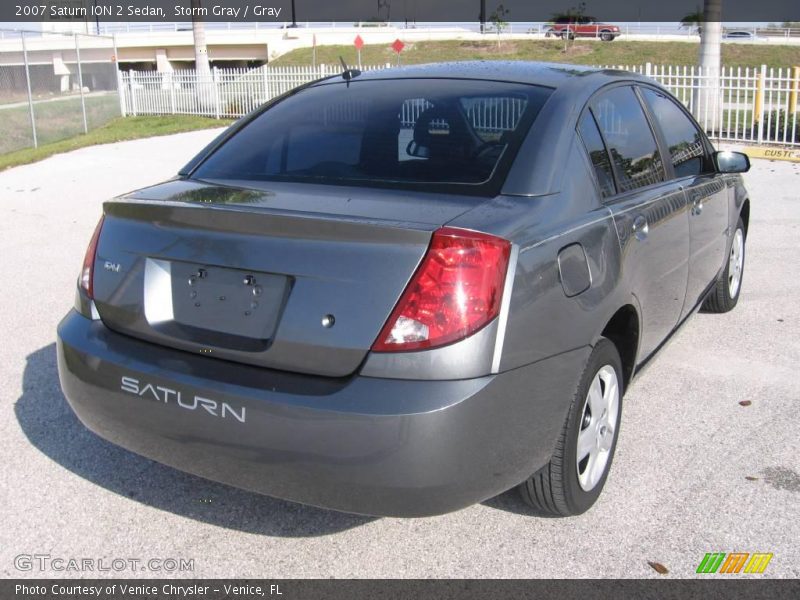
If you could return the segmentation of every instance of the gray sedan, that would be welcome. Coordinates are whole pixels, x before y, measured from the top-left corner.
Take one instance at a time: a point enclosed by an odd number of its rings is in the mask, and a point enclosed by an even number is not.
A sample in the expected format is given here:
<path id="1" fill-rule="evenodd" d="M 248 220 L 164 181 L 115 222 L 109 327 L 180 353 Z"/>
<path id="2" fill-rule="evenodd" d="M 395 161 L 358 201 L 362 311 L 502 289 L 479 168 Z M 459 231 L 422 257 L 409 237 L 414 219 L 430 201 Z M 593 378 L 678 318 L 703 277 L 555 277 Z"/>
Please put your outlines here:
<path id="1" fill-rule="evenodd" d="M 361 74 L 354 69 L 294 90 L 239 121 L 193 159 L 174 179 L 107 202 L 83 262 L 74 306 L 58 328 L 58 364 L 64 394 L 83 423 L 105 439 L 160 462 L 214 480 L 303 503 L 370 515 L 422 516 L 457 510 L 517 486 L 536 514 L 568 516 L 590 509 L 605 484 L 619 434 L 623 395 L 635 375 L 697 309 L 723 313 L 736 306 L 742 283 L 750 203 L 739 174 L 750 167 L 745 154 L 715 151 L 702 129 L 668 92 L 647 78 L 624 72 L 548 64 L 473 62 L 413 67 Z"/>

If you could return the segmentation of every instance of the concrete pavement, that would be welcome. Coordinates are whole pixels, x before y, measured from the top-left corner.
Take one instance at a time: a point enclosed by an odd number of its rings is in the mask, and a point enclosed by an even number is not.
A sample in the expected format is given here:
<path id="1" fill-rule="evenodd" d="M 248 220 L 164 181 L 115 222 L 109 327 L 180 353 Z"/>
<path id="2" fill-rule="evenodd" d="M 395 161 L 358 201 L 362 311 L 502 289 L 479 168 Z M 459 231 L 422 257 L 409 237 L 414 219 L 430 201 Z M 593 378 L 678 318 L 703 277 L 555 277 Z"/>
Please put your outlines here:
<path id="1" fill-rule="evenodd" d="M 752 197 L 752 213 L 742 297 L 736 311 L 726 315 L 696 315 L 626 393 L 618 452 L 606 489 L 595 507 L 583 516 L 564 520 L 532 518 L 514 492 L 442 517 L 409 520 L 364 518 L 311 508 L 252 494 L 183 474 L 121 450 L 86 431 L 69 409 L 58 387 L 54 341 L 56 324 L 72 305 L 77 273 L 104 199 L 169 177 L 217 132 L 204 131 L 84 149 L 0 173 L 0 333 L 0 524 L 0 574 L 5 577 L 70 576 L 331 577 L 691 577 L 706 552 L 773 552 L 765 577 L 800 577 L 800 438 L 798 431 L 800 340 L 800 164 L 757 160 L 746 178 Z M 194 559 L 194 571 L 111 570 L 78 573 L 56 568 L 26 570 L 18 555 L 46 554 L 52 558 L 129 559 Z M 647 561 L 661 562 L 670 572 L 659 576 Z"/>

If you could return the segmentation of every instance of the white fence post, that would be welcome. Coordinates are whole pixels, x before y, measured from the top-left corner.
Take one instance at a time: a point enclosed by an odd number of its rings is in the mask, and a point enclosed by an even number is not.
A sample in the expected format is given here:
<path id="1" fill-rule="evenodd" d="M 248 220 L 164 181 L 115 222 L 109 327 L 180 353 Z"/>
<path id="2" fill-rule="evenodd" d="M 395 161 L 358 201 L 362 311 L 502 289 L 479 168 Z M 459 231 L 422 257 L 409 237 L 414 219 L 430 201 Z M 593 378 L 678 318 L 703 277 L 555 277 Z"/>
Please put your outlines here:
<path id="1" fill-rule="evenodd" d="M 117 80 L 117 86 L 120 108 L 121 116 L 126 118 L 127 114 L 127 105 L 126 98 L 127 88 L 124 82 L 123 72 L 119 70 L 116 63 L 114 64 Z"/>
<path id="2" fill-rule="evenodd" d="M 221 98 L 219 86 L 218 71 L 218 67 L 213 67 L 213 84 L 215 104 L 215 118 L 218 119 L 220 118 L 221 108 Z"/>
<path id="3" fill-rule="evenodd" d="M 164 74 L 164 78 L 165 78 L 169 86 L 170 96 L 170 106 L 171 114 L 174 115 L 176 114 L 176 97 L 175 88 L 176 84 L 174 80 L 174 72 L 169 72 Z"/>
<path id="4" fill-rule="evenodd" d="M 271 99 L 269 90 L 268 77 L 268 68 L 267 64 L 264 64 L 261 69 L 262 77 L 263 89 L 264 97 L 263 101 L 266 102 Z"/>
<path id="5" fill-rule="evenodd" d="M 647 77 L 651 77 L 652 66 L 650 62 L 647 62 L 645 65 L 645 74 Z"/>
<path id="6" fill-rule="evenodd" d="M 129 81 L 131 101 L 131 111 L 133 116 L 137 116 L 138 112 L 137 107 L 136 93 L 135 74 L 135 70 L 129 70 Z"/>

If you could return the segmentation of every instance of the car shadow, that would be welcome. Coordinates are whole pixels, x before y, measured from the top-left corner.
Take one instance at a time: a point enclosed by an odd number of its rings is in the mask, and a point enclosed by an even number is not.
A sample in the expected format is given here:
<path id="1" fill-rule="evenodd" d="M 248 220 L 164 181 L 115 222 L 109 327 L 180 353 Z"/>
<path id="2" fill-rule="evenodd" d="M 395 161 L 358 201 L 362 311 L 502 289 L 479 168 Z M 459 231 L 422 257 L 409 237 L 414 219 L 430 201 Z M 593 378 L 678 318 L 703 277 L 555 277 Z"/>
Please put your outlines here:
<path id="1" fill-rule="evenodd" d="M 492 498 L 485 500 L 481 504 L 490 508 L 528 517 L 545 518 L 561 518 L 554 515 L 545 513 L 540 513 L 524 502 L 517 488 L 512 489 Z"/>
<path id="2" fill-rule="evenodd" d="M 28 355 L 23 375 L 22 394 L 15 404 L 15 414 L 23 432 L 35 447 L 64 468 L 89 481 L 110 491 L 155 508 L 217 526 L 261 535 L 287 537 L 309 537 L 333 534 L 371 522 L 376 518 L 347 514 L 293 503 L 238 489 L 178 471 L 125 450 L 102 439 L 84 427 L 74 414 L 63 396 L 58 379 L 55 344 L 50 344 Z"/>

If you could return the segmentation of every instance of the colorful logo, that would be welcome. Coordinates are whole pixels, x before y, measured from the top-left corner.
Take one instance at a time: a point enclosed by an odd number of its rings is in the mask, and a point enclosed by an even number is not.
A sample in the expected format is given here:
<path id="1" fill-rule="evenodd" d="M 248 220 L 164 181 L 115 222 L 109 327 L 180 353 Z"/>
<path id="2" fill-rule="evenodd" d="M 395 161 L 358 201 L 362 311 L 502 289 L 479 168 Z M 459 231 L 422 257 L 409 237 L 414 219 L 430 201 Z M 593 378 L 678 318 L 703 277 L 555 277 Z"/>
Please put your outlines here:
<path id="1" fill-rule="evenodd" d="M 742 572 L 755 574 L 764 572 L 773 556 L 773 553 L 719 553 L 706 553 L 704 557 L 696 569 L 696 573 L 709 574 L 717 573 L 724 574 L 736 574 Z"/>

